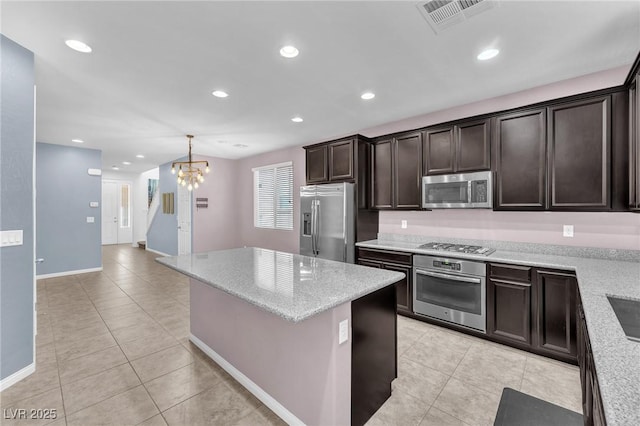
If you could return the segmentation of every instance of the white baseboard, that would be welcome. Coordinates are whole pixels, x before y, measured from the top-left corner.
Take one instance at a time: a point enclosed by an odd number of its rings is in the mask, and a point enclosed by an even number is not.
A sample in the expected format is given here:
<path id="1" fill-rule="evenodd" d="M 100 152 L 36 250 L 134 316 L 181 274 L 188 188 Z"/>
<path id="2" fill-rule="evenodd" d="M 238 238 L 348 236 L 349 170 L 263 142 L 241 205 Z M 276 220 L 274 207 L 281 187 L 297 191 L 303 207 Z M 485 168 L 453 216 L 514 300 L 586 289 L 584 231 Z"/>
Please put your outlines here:
<path id="1" fill-rule="evenodd" d="M 153 253 L 161 255 L 167 257 L 172 256 L 174 256 L 169 254 L 155 250 L 152 249 L 147 246 L 146 249 L 146 251 L 149 251 Z"/>
<path id="2" fill-rule="evenodd" d="M 88 273 L 95 272 L 99 272 L 103 270 L 103 266 L 96 268 L 83 269 L 79 270 L 66 271 L 55 273 L 36 275 L 36 279 L 43 279 L 59 277 L 73 275 Z"/>
<path id="3" fill-rule="evenodd" d="M 218 364 L 264 404 L 289 425 L 297 425 L 304 426 L 305 424 L 298 418 L 270 395 L 221 356 L 194 335 L 190 333 L 190 341 L 193 343 Z"/>
<path id="4" fill-rule="evenodd" d="M 35 361 L 33 363 L 27 366 L 13 374 L 9 376 L 4 379 L 0 380 L 0 392 L 3 391 L 11 386 L 35 372 Z"/>

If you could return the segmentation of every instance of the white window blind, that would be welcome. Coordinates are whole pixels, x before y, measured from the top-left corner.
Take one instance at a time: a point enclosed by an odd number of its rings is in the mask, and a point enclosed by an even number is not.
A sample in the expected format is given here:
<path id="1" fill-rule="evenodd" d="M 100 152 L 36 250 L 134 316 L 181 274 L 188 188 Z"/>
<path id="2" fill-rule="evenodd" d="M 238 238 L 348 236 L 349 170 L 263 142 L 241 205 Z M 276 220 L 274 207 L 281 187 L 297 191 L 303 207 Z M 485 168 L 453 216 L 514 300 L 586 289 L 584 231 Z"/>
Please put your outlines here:
<path id="1" fill-rule="evenodd" d="M 293 164 L 290 162 L 257 168 L 253 169 L 254 177 L 254 223 L 255 227 L 276 229 L 282 229 L 289 230 L 293 229 Z"/>

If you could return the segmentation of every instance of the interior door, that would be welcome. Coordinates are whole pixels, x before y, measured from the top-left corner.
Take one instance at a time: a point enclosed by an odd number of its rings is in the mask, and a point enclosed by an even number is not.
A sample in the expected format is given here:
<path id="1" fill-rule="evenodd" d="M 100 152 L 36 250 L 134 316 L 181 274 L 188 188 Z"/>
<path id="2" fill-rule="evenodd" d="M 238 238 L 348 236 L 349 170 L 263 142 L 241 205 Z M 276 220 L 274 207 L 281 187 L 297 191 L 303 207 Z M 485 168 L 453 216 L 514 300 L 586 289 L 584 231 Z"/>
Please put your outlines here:
<path id="1" fill-rule="evenodd" d="M 102 183 L 102 245 L 117 244 L 118 242 L 118 182 L 104 181 Z"/>
<path id="2" fill-rule="evenodd" d="M 185 187 L 178 185 L 178 211 L 177 215 L 178 229 L 178 255 L 184 255 L 191 254 L 191 192 Z"/>

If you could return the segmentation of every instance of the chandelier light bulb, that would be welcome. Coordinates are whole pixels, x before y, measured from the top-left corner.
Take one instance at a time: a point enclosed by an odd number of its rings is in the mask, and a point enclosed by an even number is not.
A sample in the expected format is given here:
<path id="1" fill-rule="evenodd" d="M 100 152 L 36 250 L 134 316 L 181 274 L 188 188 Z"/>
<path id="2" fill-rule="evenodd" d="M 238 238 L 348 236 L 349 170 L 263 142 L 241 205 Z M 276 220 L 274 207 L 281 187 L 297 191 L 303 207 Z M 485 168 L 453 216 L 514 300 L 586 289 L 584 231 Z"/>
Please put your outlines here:
<path id="1" fill-rule="evenodd" d="M 188 140 L 189 146 L 187 161 L 174 161 L 171 165 L 171 171 L 173 174 L 177 174 L 177 184 L 186 187 L 190 191 L 197 189 L 204 180 L 203 176 L 205 167 L 208 174 L 209 170 L 209 162 L 205 160 L 192 160 L 192 143 L 193 135 L 186 135 Z"/>
<path id="2" fill-rule="evenodd" d="M 210 172 L 209 166 L 207 165 L 205 169 L 205 172 L 208 173 Z"/>

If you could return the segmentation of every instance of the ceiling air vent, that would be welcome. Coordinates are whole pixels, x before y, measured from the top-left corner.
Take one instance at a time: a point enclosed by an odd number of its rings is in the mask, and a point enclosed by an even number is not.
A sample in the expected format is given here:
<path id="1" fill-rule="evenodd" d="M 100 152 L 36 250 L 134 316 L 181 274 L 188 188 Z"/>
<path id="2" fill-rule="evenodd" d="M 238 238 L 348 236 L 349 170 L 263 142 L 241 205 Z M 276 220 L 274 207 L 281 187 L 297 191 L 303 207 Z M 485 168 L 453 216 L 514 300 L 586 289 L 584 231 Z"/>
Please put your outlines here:
<path id="1" fill-rule="evenodd" d="M 493 0 L 432 0 L 425 3 L 419 3 L 417 6 L 423 16 L 430 25 L 436 34 L 449 27 L 462 22 L 479 13 L 495 7 L 499 1 Z"/>

